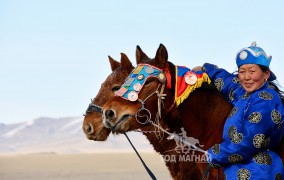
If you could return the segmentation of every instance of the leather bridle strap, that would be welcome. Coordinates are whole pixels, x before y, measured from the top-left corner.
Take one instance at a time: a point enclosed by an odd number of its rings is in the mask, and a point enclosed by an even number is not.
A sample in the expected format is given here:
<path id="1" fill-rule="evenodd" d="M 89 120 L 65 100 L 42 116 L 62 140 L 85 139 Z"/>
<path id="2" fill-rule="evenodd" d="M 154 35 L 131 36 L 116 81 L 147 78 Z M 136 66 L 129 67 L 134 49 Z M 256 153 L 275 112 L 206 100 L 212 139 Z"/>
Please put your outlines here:
<path id="1" fill-rule="evenodd" d="M 211 167 L 209 163 L 207 163 L 206 168 L 206 169 L 202 178 L 202 180 L 204 180 L 206 178 L 208 180 Z"/>
<path id="2" fill-rule="evenodd" d="M 207 180 L 209 179 L 210 171 L 211 167 L 212 166 L 208 163 L 207 162 L 206 169 L 202 178 L 202 180 L 205 180 L 205 176 Z M 217 170 L 216 180 L 220 179 L 219 178 L 219 167 Z"/>

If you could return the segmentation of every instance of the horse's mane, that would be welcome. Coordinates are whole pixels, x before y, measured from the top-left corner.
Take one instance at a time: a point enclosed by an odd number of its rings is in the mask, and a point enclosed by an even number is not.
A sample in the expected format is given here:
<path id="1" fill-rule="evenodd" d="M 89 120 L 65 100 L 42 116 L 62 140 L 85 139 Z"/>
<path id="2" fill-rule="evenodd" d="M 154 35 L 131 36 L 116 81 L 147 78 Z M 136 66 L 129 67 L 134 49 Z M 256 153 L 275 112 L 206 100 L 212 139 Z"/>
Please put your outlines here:
<path id="1" fill-rule="evenodd" d="M 167 64 L 168 62 L 170 72 L 175 72 L 176 71 L 175 66 L 172 62 L 168 61 Z M 171 73 L 171 87 L 176 87 L 175 86 L 175 79 L 174 81 L 175 77 L 175 73 Z M 175 93 L 175 89 L 173 88 L 171 90 L 172 95 L 173 94 Z"/>

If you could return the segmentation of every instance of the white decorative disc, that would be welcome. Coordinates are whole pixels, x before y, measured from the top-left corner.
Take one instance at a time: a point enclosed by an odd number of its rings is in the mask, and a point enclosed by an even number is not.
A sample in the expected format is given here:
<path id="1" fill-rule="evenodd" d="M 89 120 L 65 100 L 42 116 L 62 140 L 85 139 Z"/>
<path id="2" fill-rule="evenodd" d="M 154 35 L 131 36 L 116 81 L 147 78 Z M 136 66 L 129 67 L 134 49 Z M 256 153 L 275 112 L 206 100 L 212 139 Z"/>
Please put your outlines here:
<path id="1" fill-rule="evenodd" d="M 142 87 L 143 86 L 139 83 L 137 83 L 133 85 L 133 89 L 136 91 L 140 91 Z"/>
<path id="2" fill-rule="evenodd" d="M 137 100 L 138 98 L 138 94 L 135 92 L 133 91 L 129 93 L 127 97 L 128 97 L 129 100 L 133 102 Z"/>
<path id="3" fill-rule="evenodd" d="M 162 72 L 158 74 L 158 80 L 162 83 L 164 83 L 166 81 L 166 77 L 164 73 Z"/>
<path id="4" fill-rule="evenodd" d="M 185 82 L 190 85 L 192 85 L 196 83 L 197 81 L 197 77 L 193 72 L 189 71 L 185 74 L 184 79 L 185 77 Z"/>
<path id="5" fill-rule="evenodd" d="M 247 58 L 248 54 L 246 51 L 242 51 L 239 55 L 239 56 L 241 60 L 245 60 Z"/>

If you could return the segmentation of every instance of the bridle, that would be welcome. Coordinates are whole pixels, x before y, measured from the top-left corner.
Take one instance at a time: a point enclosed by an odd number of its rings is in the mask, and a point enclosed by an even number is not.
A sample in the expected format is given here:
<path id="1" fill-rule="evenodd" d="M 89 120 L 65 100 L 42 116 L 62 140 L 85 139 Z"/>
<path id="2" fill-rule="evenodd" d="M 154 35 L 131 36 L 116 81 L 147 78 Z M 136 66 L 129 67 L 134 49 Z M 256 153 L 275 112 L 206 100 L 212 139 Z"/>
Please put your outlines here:
<path id="1" fill-rule="evenodd" d="M 163 101 L 167 95 L 164 92 L 166 84 L 166 76 L 165 71 L 154 66 L 146 64 L 139 64 L 130 74 L 121 87 L 114 95 L 129 101 L 141 103 L 141 108 L 136 111 L 134 115 L 128 115 L 135 117 L 137 122 L 143 125 L 148 123 L 155 124 L 156 137 L 162 139 L 163 137 L 163 131 L 159 130 L 162 128 L 159 122 L 162 116 L 162 109 L 165 109 Z M 139 94 L 145 84 L 146 80 L 150 77 L 158 78 L 159 83 L 156 89 L 144 99 L 139 98 Z M 158 99 L 157 102 L 158 110 L 155 117 L 155 120 L 152 120 L 152 116 L 149 110 L 145 106 L 148 99 L 154 96 L 156 94 Z M 128 118 L 126 118 L 118 121 L 115 126 L 119 123 Z M 143 119 L 143 121 L 140 120 Z"/>
<path id="2" fill-rule="evenodd" d="M 91 98 L 91 102 L 88 107 L 85 114 L 88 113 L 96 112 L 101 113 L 102 113 L 102 107 L 97 105 L 94 103 L 93 104 L 93 100 Z"/>
<path id="3" fill-rule="evenodd" d="M 152 121 L 151 120 L 151 114 L 149 110 L 145 108 L 145 102 L 151 97 L 156 94 L 158 98 L 158 111 L 156 117 L 156 119 L 160 119 L 161 117 L 161 107 L 163 103 L 163 101 L 161 100 L 165 99 L 166 94 L 163 94 L 165 86 L 165 83 L 162 83 L 162 86 L 160 92 L 159 91 L 161 84 L 158 85 L 157 89 L 143 100 L 137 98 L 137 99 L 141 104 L 141 108 L 136 112 L 135 117 L 138 123 L 145 124 L 149 122 L 152 124 L 156 124 Z M 143 165 L 150 177 L 154 180 L 156 180 L 156 178 L 155 176 L 145 163 L 134 146 L 129 138 L 126 133 L 123 133 L 126 137 L 133 149 Z M 93 100 L 91 100 L 91 102 L 88 107 L 86 111 L 86 113 L 93 113 L 91 112 L 103 113 L 102 107 L 93 103 Z M 145 122 L 141 122 L 137 119 L 140 117 L 140 118 L 146 116 L 146 118 L 147 118 Z M 141 115 L 141 112 L 144 112 L 142 111 L 147 112 L 148 116 L 146 115 Z M 160 127 L 160 125 L 156 125 L 155 127 Z M 155 129 L 155 133 L 157 137 L 156 131 L 157 132 Z M 115 126 L 119 123 L 121 122 L 118 122 Z"/>
<path id="4" fill-rule="evenodd" d="M 152 179 L 152 180 L 156 180 L 157 179 L 153 173 L 148 167 L 141 157 L 140 155 L 134 146 L 129 138 L 126 133 L 123 133 L 127 139 L 133 149 L 141 162 L 147 172 Z M 103 111 L 102 112 L 102 107 L 97 105 L 94 102 L 93 104 L 93 100 L 91 100 L 91 102 L 88 107 L 86 111 L 86 113 L 90 113 L 95 112 L 102 113 Z M 102 132 L 102 128 L 97 135 L 97 136 Z"/>
<path id="5" fill-rule="evenodd" d="M 138 100 L 141 104 L 141 108 L 136 112 L 135 117 L 137 122 L 141 124 L 145 124 L 149 123 L 153 125 L 155 129 L 155 134 L 157 138 L 162 140 L 162 139 L 164 135 L 164 130 L 160 124 L 160 120 L 162 117 L 162 112 L 161 114 L 162 107 L 164 104 L 163 100 L 166 98 L 167 94 L 164 94 L 165 83 L 160 83 L 155 91 L 148 96 L 143 100 L 139 99 Z M 145 107 L 145 104 L 147 100 L 155 94 L 157 95 L 158 99 L 157 101 L 158 109 L 154 122 L 152 119 L 150 111 Z M 138 120 L 142 118 L 140 117 L 146 117 L 146 121 L 142 122 Z M 141 115 L 142 113 L 143 112 L 147 115 Z M 159 92 L 159 90 L 160 86 L 161 88 Z"/>
<path id="6" fill-rule="evenodd" d="M 138 123 L 143 125 L 148 123 L 155 124 L 156 122 L 155 130 L 157 138 L 161 138 L 162 139 L 161 133 L 157 127 L 159 127 L 159 120 L 161 117 L 161 108 L 163 101 L 161 100 L 165 99 L 166 94 L 163 94 L 164 88 L 164 84 L 162 84 L 162 87 L 160 92 L 159 93 L 159 89 L 161 85 L 160 83 L 154 92 L 153 92 L 143 100 L 139 98 L 137 98 L 137 101 L 141 103 L 141 108 L 136 111 L 135 115 L 127 115 L 130 117 L 135 117 Z M 157 94 L 158 100 L 158 111 L 157 113 L 155 122 L 151 120 L 151 114 L 150 112 L 145 106 L 146 101 L 155 94 Z M 127 119 L 122 119 L 117 122 L 111 127 L 112 130 L 120 123 L 126 120 Z M 142 122 L 142 121 L 138 120 L 142 118 L 146 118 L 146 120 Z"/>
<path id="7" fill-rule="evenodd" d="M 137 111 L 135 115 L 137 122 L 141 124 L 145 124 L 151 121 L 151 114 L 149 110 L 145 107 L 146 101 L 151 97 L 156 94 L 158 98 L 158 110 L 157 115 L 160 119 L 161 117 L 161 108 L 162 104 L 164 107 L 163 101 L 167 95 L 165 94 L 163 94 L 165 85 L 163 82 L 161 89 L 159 93 L 159 89 L 161 85 L 160 83 L 157 88 L 157 89 L 143 100 L 142 100 L 138 98 L 138 100 L 141 104 L 141 108 Z M 140 115 L 141 111 L 145 111 L 150 115 L 148 116 L 147 116 L 147 120 L 144 122 L 140 122 L 138 118 L 141 117 L 145 117 L 146 115 Z"/>

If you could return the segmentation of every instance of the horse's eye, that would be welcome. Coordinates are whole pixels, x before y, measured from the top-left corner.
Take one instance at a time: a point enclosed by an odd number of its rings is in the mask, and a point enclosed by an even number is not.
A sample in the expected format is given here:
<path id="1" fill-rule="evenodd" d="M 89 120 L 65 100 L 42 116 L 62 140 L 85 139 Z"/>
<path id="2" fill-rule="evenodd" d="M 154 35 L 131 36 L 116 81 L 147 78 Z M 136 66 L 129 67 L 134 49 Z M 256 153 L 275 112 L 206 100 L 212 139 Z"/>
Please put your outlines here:
<path id="1" fill-rule="evenodd" d="M 114 92 L 115 92 L 120 89 L 120 86 L 115 86 L 113 87 L 112 87 L 111 91 Z"/>

